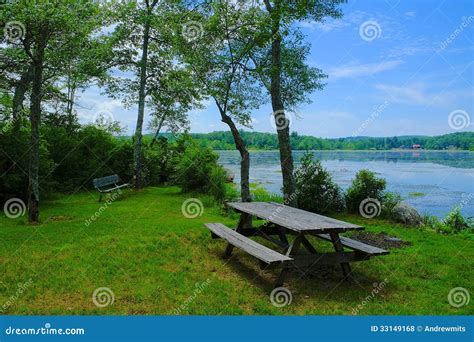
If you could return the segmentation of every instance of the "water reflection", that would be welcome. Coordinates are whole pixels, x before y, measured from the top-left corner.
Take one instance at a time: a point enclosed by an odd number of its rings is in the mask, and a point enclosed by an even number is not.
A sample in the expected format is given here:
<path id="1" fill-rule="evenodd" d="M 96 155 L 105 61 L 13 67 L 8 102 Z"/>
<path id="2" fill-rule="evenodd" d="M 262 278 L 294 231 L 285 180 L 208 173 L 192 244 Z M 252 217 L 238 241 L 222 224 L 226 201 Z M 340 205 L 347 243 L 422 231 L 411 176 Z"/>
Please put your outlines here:
<path id="1" fill-rule="evenodd" d="M 407 202 L 418 208 L 421 212 L 440 216 L 444 216 L 451 208 L 465 202 L 467 198 L 472 199 L 462 207 L 463 213 L 469 216 L 474 216 L 474 166 L 474 152 L 416 151 L 315 151 L 315 158 L 320 159 L 325 167 L 332 173 L 335 180 L 341 187 L 347 188 L 355 174 L 360 169 L 367 168 L 387 179 L 389 190 L 399 192 Z M 281 193 L 281 172 L 279 162 L 279 155 L 277 151 L 259 151 L 250 153 L 251 163 L 250 177 L 252 183 L 259 183 L 271 192 Z M 221 163 L 235 172 L 237 183 L 240 179 L 239 170 L 240 157 L 237 151 L 218 151 Z M 298 166 L 304 151 L 294 151 L 295 166 Z"/>

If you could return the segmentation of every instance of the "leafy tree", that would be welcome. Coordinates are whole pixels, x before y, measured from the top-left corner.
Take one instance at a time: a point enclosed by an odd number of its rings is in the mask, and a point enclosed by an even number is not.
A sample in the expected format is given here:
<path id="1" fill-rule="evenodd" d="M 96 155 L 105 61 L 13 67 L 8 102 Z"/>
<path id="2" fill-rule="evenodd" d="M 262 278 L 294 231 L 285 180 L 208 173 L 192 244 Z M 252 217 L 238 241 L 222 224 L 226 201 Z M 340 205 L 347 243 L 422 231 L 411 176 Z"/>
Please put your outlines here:
<path id="1" fill-rule="evenodd" d="M 140 189 L 142 185 L 142 164 L 143 127 L 145 110 L 147 106 L 155 109 L 154 115 L 155 119 L 152 123 L 152 127 L 160 128 L 161 115 L 170 122 L 179 123 L 180 119 L 173 121 L 174 115 L 182 118 L 182 110 L 174 108 L 170 100 L 176 93 L 176 89 L 184 89 L 189 85 L 185 77 L 181 79 L 185 82 L 180 86 L 174 85 L 170 86 L 169 81 L 180 68 L 179 64 L 175 59 L 172 37 L 175 27 L 171 19 L 179 11 L 181 1 L 144 0 L 140 1 L 118 3 L 116 7 L 115 28 L 111 38 L 115 57 L 114 64 L 119 71 L 133 74 L 133 78 L 117 76 L 111 79 L 108 85 L 108 91 L 112 96 L 122 98 L 127 106 L 138 104 L 137 120 L 134 137 L 134 168 L 135 188 Z M 189 96 L 183 96 L 187 102 L 182 104 L 186 108 L 189 104 Z M 166 94 L 160 94 L 163 90 L 170 91 Z M 178 78 L 173 81 L 178 83 Z"/>
<path id="2" fill-rule="evenodd" d="M 31 142 L 29 172 L 28 199 L 28 216 L 29 222 L 39 222 L 39 212 L 40 186 L 39 182 L 40 130 L 43 97 L 45 93 L 45 71 L 52 75 L 63 73 L 67 62 L 79 52 L 87 38 L 101 25 L 98 21 L 99 15 L 99 5 L 92 1 L 55 0 L 51 1 L 35 1 L 19 0 L 1 6 L 0 21 L 15 23 L 20 31 L 19 35 L 15 38 L 14 49 L 17 53 L 26 57 L 27 65 L 23 70 L 31 69 L 30 121 L 31 131 Z"/>
<path id="3" fill-rule="evenodd" d="M 293 168 L 293 161 L 291 147 L 289 125 L 288 119 L 285 114 L 285 109 L 289 107 L 285 100 L 296 103 L 303 98 L 306 93 L 318 87 L 313 82 L 318 76 L 318 71 L 309 69 L 304 65 L 304 53 L 298 52 L 302 49 L 289 49 L 285 57 L 284 41 L 286 36 L 288 41 L 298 43 L 298 31 L 292 28 L 295 23 L 301 21 L 313 21 L 320 22 L 326 17 L 338 17 L 342 15 L 337 6 L 345 0 L 307 0 L 303 1 L 263 0 L 264 5 L 267 15 L 260 24 L 270 44 L 269 55 L 271 67 L 266 69 L 270 81 L 267 87 L 269 89 L 279 144 L 280 157 L 283 179 L 283 193 L 289 205 L 295 205 L 294 196 L 290 196 L 294 193 Z M 295 65 L 296 72 L 288 72 L 289 79 L 297 82 L 291 82 L 295 96 L 290 92 L 284 92 L 285 82 L 284 73 L 285 63 L 287 67 Z M 294 77 L 299 73 L 309 76 L 306 78 L 300 78 Z M 302 84 L 302 88 L 297 87 Z"/>
<path id="4" fill-rule="evenodd" d="M 250 201 L 249 171 L 250 165 L 249 153 L 237 125 L 250 127 L 251 123 L 250 112 L 261 104 L 260 88 L 257 84 L 257 79 L 248 71 L 248 66 L 251 61 L 251 51 L 257 47 L 257 40 L 255 36 L 259 29 L 254 18 L 254 10 L 240 7 L 228 1 L 213 1 L 208 4 L 204 3 L 200 10 L 194 9 L 190 12 L 196 26 L 204 31 L 198 39 L 189 39 L 185 36 L 181 39 L 182 55 L 185 61 L 193 70 L 197 78 L 201 83 L 206 95 L 212 98 L 218 108 L 222 122 L 228 125 L 232 135 L 234 144 L 241 156 L 241 196 L 243 201 Z"/>

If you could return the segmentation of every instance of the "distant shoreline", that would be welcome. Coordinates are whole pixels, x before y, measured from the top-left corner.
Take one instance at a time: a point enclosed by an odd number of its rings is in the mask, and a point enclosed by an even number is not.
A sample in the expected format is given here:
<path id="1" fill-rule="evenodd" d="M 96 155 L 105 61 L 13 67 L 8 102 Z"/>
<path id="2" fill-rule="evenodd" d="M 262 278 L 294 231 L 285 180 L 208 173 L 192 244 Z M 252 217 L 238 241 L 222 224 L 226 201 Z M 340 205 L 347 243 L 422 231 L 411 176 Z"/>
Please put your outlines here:
<path id="1" fill-rule="evenodd" d="M 442 152 L 451 153 L 456 152 L 454 153 L 468 152 L 474 154 L 474 150 L 463 150 L 459 149 L 447 150 L 425 149 L 402 149 L 380 150 L 373 150 L 369 149 L 365 150 L 358 150 L 336 149 L 326 149 L 322 150 L 310 149 L 306 150 L 300 149 L 294 149 L 291 151 L 298 151 L 321 152 L 378 152 Z M 248 149 L 249 152 L 278 152 L 278 149 Z M 214 151 L 237 151 L 237 149 L 214 149 Z"/>

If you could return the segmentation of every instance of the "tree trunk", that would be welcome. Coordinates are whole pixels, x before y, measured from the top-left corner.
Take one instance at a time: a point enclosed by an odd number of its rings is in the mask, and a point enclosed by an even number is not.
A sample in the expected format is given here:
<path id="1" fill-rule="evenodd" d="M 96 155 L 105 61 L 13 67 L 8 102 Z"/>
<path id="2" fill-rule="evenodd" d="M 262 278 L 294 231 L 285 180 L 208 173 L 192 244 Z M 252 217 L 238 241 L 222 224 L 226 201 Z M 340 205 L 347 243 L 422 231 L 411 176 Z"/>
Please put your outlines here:
<path id="1" fill-rule="evenodd" d="M 291 148 L 289 122 L 285 115 L 283 102 L 281 96 L 281 46 L 280 25 L 280 20 L 278 14 L 278 9 L 275 9 L 272 14 L 272 33 L 273 39 L 271 49 L 272 60 L 271 79 L 270 91 L 273 113 L 277 129 L 277 134 L 279 143 L 280 159 L 283 181 L 283 192 L 286 205 L 296 206 L 296 202 L 295 189 L 293 175 L 293 161 Z"/>
<path id="2" fill-rule="evenodd" d="M 154 147 L 153 146 L 156 141 L 163 124 L 165 119 L 166 114 L 163 114 L 163 116 L 161 118 L 155 134 L 150 144 L 150 147 Z"/>
<path id="3" fill-rule="evenodd" d="M 24 99 L 32 78 L 32 66 L 30 65 L 22 74 L 20 80 L 19 80 L 15 89 L 13 100 L 13 107 L 12 111 L 13 123 L 13 131 L 18 132 L 20 128 L 21 122 L 21 112 L 23 108 Z"/>
<path id="4" fill-rule="evenodd" d="M 136 128 L 134 138 L 135 142 L 134 151 L 134 165 L 135 185 L 135 189 L 140 189 L 142 186 L 142 134 L 145 105 L 146 89 L 147 65 L 150 24 L 150 13 L 148 13 L 145 23 L 142 50 L 142 54 L 140 66 L 140 83 L 138 103 L 138 112 Z"/>
<path id="5" fill-rule="evenodd" d="M 41 116 L 42 87 L 43 75 L 44 43 L 45 42 L 40 40 L 36 49 L 32 62 L 32 86 L 30 111 L 31 133 L 31 144 L 29 172 L 28 199 L 28 219 L 30 223 L 37 223 L 39 220 L 39 146 L 40 134 L 39 132 Z"/>
<path id="6" fill-rule="evenodd" d="M 219 106 L 222 121 L 228 125 L 230 129 L 234 139 L 235 145 L 240 154 L 241 158 L 241 197 L 243 202 L 250 202 L 251 200 L 249 180 L 249 170 L 250 166 L 249 153 L 241 136 L 235 124 L 231 118 L 227 115 L 224 112 Z"/>

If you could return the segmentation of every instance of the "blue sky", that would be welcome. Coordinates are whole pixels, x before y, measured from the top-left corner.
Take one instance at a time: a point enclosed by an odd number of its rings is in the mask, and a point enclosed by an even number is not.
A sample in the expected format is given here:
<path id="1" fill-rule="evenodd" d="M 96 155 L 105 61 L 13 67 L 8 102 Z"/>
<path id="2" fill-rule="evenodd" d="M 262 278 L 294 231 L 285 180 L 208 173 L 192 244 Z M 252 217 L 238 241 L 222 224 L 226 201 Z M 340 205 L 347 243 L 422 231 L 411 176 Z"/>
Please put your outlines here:
<path id="1" fill-rule="evenodd" d="M 291 130 L 303 134 L 325 137 L 343 137 L 355 135 L 376 136 L 410 135 L 414 134 L 433 135 L 474 130 L 474 63 L 474 2 L 467 0 L 436 1 L 420 0 L 350 0 L 342 7 L 344 18 L 336 20 L 329 20 L 324 23 L 300 23 L 301 27 L 312 47 L 308 63 L 321 69 L 329 75 L 326 88 L 310 95 L 311 104 L 302 106 L 294 113 L 289 113 L 292 119 Z M 81 97 L 79 111 L 81 122 L 86 122 L 99 111 L 109 111 L 130 133 L 134 130 L 137 111 L 135 107 L 124 109 L 120 101 L 110 99 L 95 87 L 90 87 Z M 191 132 L 206 132 L 229 129 L 220 120 L 214 104 L 208 101 L 204 110 L 190 112 Z M 276 132 L 271 123 L 271 107 L 268 103 L 253 113 L 253 130 L 265 132 Z"/>

